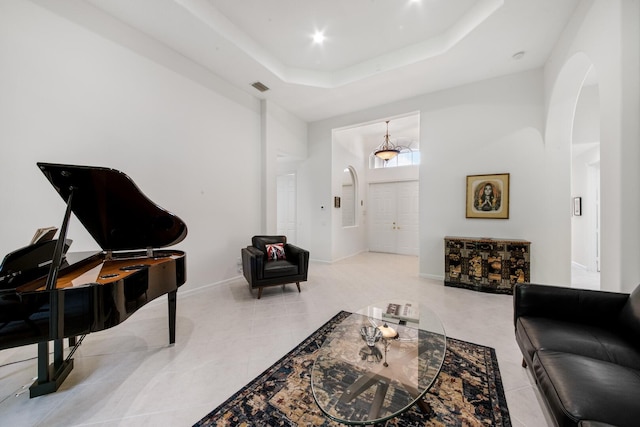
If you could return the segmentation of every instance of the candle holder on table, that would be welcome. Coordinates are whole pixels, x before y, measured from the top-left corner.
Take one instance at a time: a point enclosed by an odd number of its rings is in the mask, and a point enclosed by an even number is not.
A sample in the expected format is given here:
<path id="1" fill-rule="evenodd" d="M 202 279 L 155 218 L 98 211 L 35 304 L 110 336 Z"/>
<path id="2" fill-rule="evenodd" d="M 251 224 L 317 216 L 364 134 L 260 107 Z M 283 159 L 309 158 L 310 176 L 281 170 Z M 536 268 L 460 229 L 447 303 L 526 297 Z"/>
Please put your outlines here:
<path id="1" fill-rule="evenodd" d="M 399 336 L 398 332 L 392 328 L 385 322 L 384 324 L 378 327 L 378 329 L 381 333 L 384 347 L 384 361 L 383 366 L 388 367 L 387 358 L 387 353 L 391 340 L 396 340 Z"/>

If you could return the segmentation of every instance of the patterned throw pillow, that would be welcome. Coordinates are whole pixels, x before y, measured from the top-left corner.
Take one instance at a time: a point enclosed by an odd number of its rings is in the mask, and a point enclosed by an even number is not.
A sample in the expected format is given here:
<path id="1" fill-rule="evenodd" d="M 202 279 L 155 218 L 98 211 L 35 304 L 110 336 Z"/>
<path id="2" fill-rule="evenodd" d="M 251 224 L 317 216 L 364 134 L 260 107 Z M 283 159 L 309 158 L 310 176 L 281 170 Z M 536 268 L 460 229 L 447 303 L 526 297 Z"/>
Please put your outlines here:
<path id="1" fill-rule="evenodd" d="M 279 243 L 275 244 L 266 244 L 267 256 L 267 260 L 285 260 L 286 258 L 284 247 L 284 243 Z"/>

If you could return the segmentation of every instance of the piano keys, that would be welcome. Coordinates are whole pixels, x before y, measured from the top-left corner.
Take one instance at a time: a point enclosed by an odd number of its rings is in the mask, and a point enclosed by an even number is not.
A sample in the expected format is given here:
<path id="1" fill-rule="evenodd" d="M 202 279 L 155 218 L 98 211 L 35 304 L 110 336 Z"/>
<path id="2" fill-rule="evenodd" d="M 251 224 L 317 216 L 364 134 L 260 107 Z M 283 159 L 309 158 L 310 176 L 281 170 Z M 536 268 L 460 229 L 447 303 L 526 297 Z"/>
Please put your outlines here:
<path id="1" fill-rule="evenodd" d="M 0 349 L 38 343 L 38 378 L 30 388 L 30 397 L 55 392 L 73 367 L 73 347 L 66 361 L 63 356 L 62 339 L 70 338 L 71 345 L 80 345 L 74 338 L 119 325 L 146 303 L 167 294 L 169 343 L 175 343 L 177 289 L 186 282 L 186 256 L 184 252 L 165 248 L 181 242 L 187 236 L 187 227 L 181 219 L 151 202 L 124 173 L 108 168 L 42 163 L 37 163 L 40 169 L 68 205 L 58 240 L 36 243 L 46 248 L 23 248 L 11 254 L 11 268 L 4 269 L 6 260 L 0 268 Z M 70 243 L 65 237 L 71 211 L 103 249 L 92 254 L 64 255 Z M 54 343 L 53 363 L 49 365 L 49 341 Z M 49 268 L 44 273 L 43 264 Z"/>

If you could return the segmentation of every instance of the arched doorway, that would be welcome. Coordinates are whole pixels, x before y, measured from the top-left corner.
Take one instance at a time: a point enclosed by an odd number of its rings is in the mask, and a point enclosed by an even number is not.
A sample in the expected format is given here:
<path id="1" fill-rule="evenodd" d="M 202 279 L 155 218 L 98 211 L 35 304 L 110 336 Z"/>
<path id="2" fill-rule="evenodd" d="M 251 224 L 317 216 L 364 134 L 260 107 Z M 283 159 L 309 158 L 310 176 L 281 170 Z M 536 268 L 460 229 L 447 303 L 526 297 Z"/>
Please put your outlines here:
<path id="1" fill-rule="evenodd" d="M 546 142 L 548 150 L 564 152 L 569 153 L 566 157 L 570 172 L 569 178 L 570 182 L 568 199 L 572 204 L 568 210 L 570 233 L 571 266 L 567 266 L 572 286 L 599 289 L 599 267 L 600 217 L 599 206 L 600 124 L 600 117 L 597 78 L 591 61 L 584 53 L 577 53 L 568 60 L 560 72 L 551 93 L 547 117 Z"/>
<path id="2" fill-rule="evenodd" d="M 593 67 L 588 74 L 580 92 L 575 111 L 571 145 L 572 149 L 571 164 L 571 190 L 575 208 L 572 212 L 572 286 L 583 288 L 600 289 L 599 265 L 600 243 L 600 99 L 596 73 Z"/>

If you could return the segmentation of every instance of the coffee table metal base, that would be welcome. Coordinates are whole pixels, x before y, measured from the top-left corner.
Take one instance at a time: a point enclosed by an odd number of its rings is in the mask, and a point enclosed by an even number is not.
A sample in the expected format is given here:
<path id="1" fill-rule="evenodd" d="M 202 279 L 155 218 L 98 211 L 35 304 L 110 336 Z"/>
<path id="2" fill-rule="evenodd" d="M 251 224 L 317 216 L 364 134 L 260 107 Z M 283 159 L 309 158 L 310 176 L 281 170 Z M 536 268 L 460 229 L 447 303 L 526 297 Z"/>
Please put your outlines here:
<path id="1" fill-rule="evenodd" d="M 378 419 L 384 399 L 389 388 L 390 379 L 384 376 L 377 374 L 368 373 L 358 378 L 352 385 L 348 387 L 339 399 L 339 403 L 348 403 L 373 386 L 376 386 L 376 390 L 369 414 L 369 419 Z M 423 396 L 418 397 L 418 393 L 416 389 L 408 386 L 404 384 L 405 389 L 416 399 L 416 403 L 425 415 L 429 415 L 431 411 L 430 405 L 424 401 Z"/>

